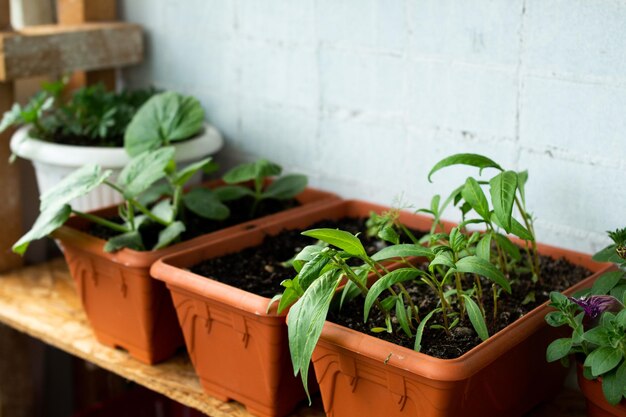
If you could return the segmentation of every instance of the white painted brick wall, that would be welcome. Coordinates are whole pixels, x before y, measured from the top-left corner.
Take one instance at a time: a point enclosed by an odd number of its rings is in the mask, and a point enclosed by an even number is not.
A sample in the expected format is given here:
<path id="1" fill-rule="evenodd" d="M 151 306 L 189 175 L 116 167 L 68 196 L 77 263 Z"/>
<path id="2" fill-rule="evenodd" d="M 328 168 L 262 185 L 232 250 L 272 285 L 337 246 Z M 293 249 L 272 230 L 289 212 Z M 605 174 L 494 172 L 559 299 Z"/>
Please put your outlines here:
<path id="1" fill-rule="evenodd" d="M 287 170 L 308 173 L 313 184 L 345 195 L 389 204 L 399 197 L 419 207 L 427 205 L 433 193 L 448 193 L 470 170 L 458 168 L 436 175 L 431 185 L 425 176 L 435 161 L 455 152 L 481 152 L 514 169 L 529 169 L 528 201 L 536 217 L 540 241 L 590 252 L 606 244 L 605 231 L 626 224 L 626 1 L 622 0 L 363 0 L 121 0 L 124 18 L 144 25 L 148 38 L 148 57 L 144 65 L 125 72 L 126 83 L 176 89 L 199 96 L 211 120 L 229 139 L 219 158 L 227 164 L 263 155 L 284 165 Z"/>

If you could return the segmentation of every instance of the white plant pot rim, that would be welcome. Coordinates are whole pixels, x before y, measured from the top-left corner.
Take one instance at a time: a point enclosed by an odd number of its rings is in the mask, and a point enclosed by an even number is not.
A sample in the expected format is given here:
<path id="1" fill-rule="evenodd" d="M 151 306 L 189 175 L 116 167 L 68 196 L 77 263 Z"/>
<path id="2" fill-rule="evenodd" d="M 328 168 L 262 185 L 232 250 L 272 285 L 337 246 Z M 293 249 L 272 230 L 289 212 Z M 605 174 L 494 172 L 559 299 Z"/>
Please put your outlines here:
<path id="1" fill-rule="evenodd" d="M 86 164 L 98 164 L 105 168 L 122 168 L 131 160 L 123 147 L 92 147 L 57 144 L 30 137 L 29 132 L 32 126 L 28 125 L 20 128 L 12 135 L 10 146 L 13 153 L 22 158 L 36 162 L 69 167 L 80 167 Z M 174 143 L 176 150 L 175 161 L 182 162 L 197 160 L 203 156 L 216 153 L 223 147 L 223 137 L 212 125 L 205 123 L 203 132 L 191 139 L 181 142 Z"/>

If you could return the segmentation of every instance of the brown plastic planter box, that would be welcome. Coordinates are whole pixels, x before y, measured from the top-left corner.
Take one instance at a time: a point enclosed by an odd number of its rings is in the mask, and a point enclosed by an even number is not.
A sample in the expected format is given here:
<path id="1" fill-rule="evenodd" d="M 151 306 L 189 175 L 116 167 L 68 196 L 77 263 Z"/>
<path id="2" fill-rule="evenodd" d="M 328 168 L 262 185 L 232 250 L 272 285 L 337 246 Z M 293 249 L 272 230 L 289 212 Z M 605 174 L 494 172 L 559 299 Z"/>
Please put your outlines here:
<path id="1" fill-rule="evenodd" d="M 153 364 L 168 358 L 184 343 L 171 298 L 163 283 L 152 279 L 149 272 L 151 265 L 159 258 L 177 251 L 187 249 L 204 242 L 210 242 L 238 231 L 253 229 L 263 222 L 273 221 L 303 214 L 317 207 L 337 201 L 338 197 L 333 194 L 307 187 L 297 198 L 301 206 L 268 216 L 250 221 L 176 244 L 170 247 L 155 251 L 139 251 L 124 249 L 115 253 L 106 253 L 103 249 L 105 241 L 83 232 L 90 223 L 82 218 L 73 217 L 52 235 L 60 241 L 72 276 L 76 283 L 80 298 L 90 323 L 98 340 L 107 346 L 124 348 L 135 358 L 147 364 Z M 117 205 L 92 212 L 97 215 L 112 216 L 117 215 Z M 213 182 L 206 186 L 218 184 Z"/>
<path id="2" fill-rule="evenodd" d="M 583 376 L 582 367 L 579 363 L 577 365 L 578 382 L 582 392 L 585 397 L 587 406 L 587 413 L 588 417 L 626 417 L 626 401 L 622 400 L 620 404 L 614 406 L 608 403 L 605 398 L 602 389 L 601 380 L 588 380 Z"/>
<path id="3" fill-rule="evenodd" d="M 342 217 L 368 217 L 371 211 L 383 212 L 387 207 L 356 201 L 346 201 L 324 206 L 297 217 L 263 226 L 253 230 L 234 233 L 229 236 L 159 260 L 152 268 L 153 276 L 166 282 L 172 294 L 190 356 L 202 384 L 207 393 L 222 400 L 233 399 L 243 403 L 252 414 L 265 417 L 285 416 L 305 397 L 301 381 L 294 377 L 289 352 L 285 314 L 278 315 L 275 310 L 266 312 L 270 299 L 253 294 L 190 272 L 186 269 L 204 260 L 236 252 L 260 244 L 266 235 L 275 235 L 286 229 L 303 229 L 322 219 L 338 219 Z M 415 229 L 427 230 L 431 223 L 428 218 L 403 212 L 400 219 L 408 226 Z"/>
<path id="4" fill-rule="evenodd" d="M 559 363 L 546 364 L 545 352 L 548 345 L 554 338 L 554 330 L 545 323 L 544 317 L 550 308 L 544 303 L 459 358 L 444 360 L 425 355 L 327 321 L 313 356 L 314 366 L 322 397 L 326 414 L 333 417 L 379 417 L 415 417 L 513 417 L 520 416 L 538 404 L 551 398 L 561 389 L 566 371 Z M 591 256 L 539 244 L 540 253 L 554 257 L 563 257 L 596 273 L 567 290 L 567 295 L 591 285 L 600 274 L 611 266 L 592 262 Z"/>

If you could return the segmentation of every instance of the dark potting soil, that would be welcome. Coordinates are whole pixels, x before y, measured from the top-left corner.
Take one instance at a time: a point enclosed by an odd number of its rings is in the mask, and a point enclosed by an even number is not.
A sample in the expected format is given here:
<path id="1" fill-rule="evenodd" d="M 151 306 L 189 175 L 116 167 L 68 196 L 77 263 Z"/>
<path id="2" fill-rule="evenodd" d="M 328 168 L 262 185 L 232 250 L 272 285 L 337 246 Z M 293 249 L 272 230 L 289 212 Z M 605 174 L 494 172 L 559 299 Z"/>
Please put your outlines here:
<path id="1" fill-rule="evenodd" d="M 240 199 L 226 203 L 231 212 L 230 217 L 223 221 L 210 220 L 197 215 L 186 209 L 183 220 L 187 228 L 181 237 L 181 241 L 189 240 L 204 234 L 210 233 L 219 230 L 257 218 L 277 213 L 281 211 L 299 206 L 300 204 L 296 199 L 286 200 L 279 200 L 271 199 L 263 200 L 259 205 L 253 218 L 250 212 L 253 202 L 253 197 L 245 197 Z M 141 228 L 144 245 L 148 250 L 154 246 L 158 240 L 158 234 L 164 227 L 154 223 L 150 224 Z M 107 240 L 115 236 L 119 233 L 108 228 L 97 224 L 91 224 L 88 233 L 99 238 Z M 121 223 L 121 219 L 118 217 L 108 219 L 114 222 Z"/>
<path id="2" fill-rule="evenodd" d="M 591 272 L 583 267 L 575 265 L 564 259 L 554 259 L 547 256 L 540 256 L 540 268 L 543 282 L 533 287 L 529 274 L 522 274 L 517 277 L 511 277 L 512 295 L 502 292 L 499 298 L 496 319 L 493 319 L 493 300 L 490 289 L 492 285 L 486 280 L 481 280 L 484 293 L 483 302 L 487 317 L 488 334 L 493 335 L 547 300 L 551 291 L 562 291 L 589 276 Z M 432 317 L 423 333 L 421 352 L 438 358 L 449 359 L 459 357 L 482 342 L 476 334 L 468 318 L 461 321 L 448 335 L 442 329 L 431 329 L 430 325 L 443 325 L 441 314 Z M 363 322 L 362 300 L 358 299 L 344 305 L 340 313 L 331 312 L 328 319 L 333 322 L 387 341 L 412 349 L 414 345 L 414 338 L 410 338 L 395 325 L 399 330 L 395 333 L 374 333 L 369 330 L 375 327 L 385 327 L 384 317 L 376 308 L 372 309 L 368 323 Z M 429 286 L 410 283 L 406 287 L 414 302 L 421 312 L 421 318 L 438 306 L 438 298 Z M 534 291 L 535 299 L 524 304 L 526 295 Z M 472 288 L 470 282 L 463 288 Z"/>
<path id="3" fill-rule="evenodd" d="M 358 236 L 367 252 L 373 254 L 387 245 L 378 238 L 370 238 L 365 235 L 365 218 L 352 218 L 346 217 L 338 220 L 326 220 L 318 222 L 304 229 L 286 230 L 274 236 L 266 236 L 261 245 L 245 249 L 239 252 L 207 260 L 190 268 L 193 272 L 259 295 L 270 298 L 284 290 L 279 284 L 286 279 L 292 278 L 297 274 L 292 266 L 284 263 L 299 253 L 305 246 L 315 244 L 316 239 L 301 235 L 301 231 L 318 228 L 325 228 L 340 229 L 355 234 L 360 233 Z M 419 238 L 424 232 L 411 231 Z"/>
<path id="4" fill-rule="evenodd" d="M 124 147 L 124 137 L 121 135 L 103 138 L 83 135 L 73 135 L 69 134 L 55 133 L 50 136 L 49 141 L 54 143 L 73 146 L 96 147 L 103 147 L 107 148 L 116 147 Z"/>

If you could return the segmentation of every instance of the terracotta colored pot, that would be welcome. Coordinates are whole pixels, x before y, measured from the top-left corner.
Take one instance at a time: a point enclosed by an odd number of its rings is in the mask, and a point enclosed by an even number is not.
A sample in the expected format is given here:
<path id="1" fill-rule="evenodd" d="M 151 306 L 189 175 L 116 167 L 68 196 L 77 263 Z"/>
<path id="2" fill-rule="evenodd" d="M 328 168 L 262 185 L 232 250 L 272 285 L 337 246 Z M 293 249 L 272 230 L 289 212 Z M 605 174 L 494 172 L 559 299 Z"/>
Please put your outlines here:
<path id="1" fill-rule="evenodd" d="M 567 371 L 558 363 L 546 364 L 545 352 L 548 345 L 554 338 L 554 330 L 545 323 L 544 317 L 549 308 L 546 302 L 457 359 L 444 360 L 422 354 L 327 321 L 313 356 L 315 371 L 320 388 L 326 414 L 333 417 L 417 416 L 422 417 L 511 417 L 520 416 L 538 404 L 552 398 L 561 388 Z M 579 289 L 591 286 L 600 273 L 611 267 L 593 262 L 590 256 L 544 245 L 538 245 L 540 253 L 555 257 L 563 256 L 573 263 L 582 265 L 595 272 L 592 276 L 569 289 L 566 293 L 570 294 Z"/>
<path id="2" fill-rule="evenodd" d="M 339 200 L 334 194 L 308 188 L 297 197 L 301 206 L 188 240 L 158 251 L 137 251 L 126 249 L 113 253 L 106 253 L 103 249 L 105 241 L 83 232 L 90 223 L 81 218 L 74 217 L 52 235 L 59 240 L 88 318 L 98 340 L 107 346 L 124 348 L 135 358 L 145 363 L 152 364 L 169 358 L 184 343 L 170 295 L 162 282 L 151 279 L 149 269 L 158 258 L 206 242 L 210 242 L 243 230 L 252 229 L 264 223 L 300 215 L 315 208 Z M 103 217 L 117 215 L 117 205 L 92 212 Z M 212 182 L 207 186 L 214 186 L 220 182 Z"/>
<path id="3" fill-rule="evenodd" d="M 267 313 L 268 299 L 190 272 L 186 269 L 204 260 L 236 252 L 260 244 L 266 235 L 275 235 L 286 229 L 304 229 L 316 222 L 325 219 L 338 219 L 342 217 L 368 217 L 371 211 L 382 212 L 386 207 L 356 201 L 346 201 L 328 205 L 302 215 L 229 236 L 159 260 L 152 268 L 153 276 L 166 282 L 171 292 L 192 361 L 206 392 L 223 400 L 234 399 L 244 404 L 252 414 L 265 417 L 283 416 L 290 412 L 305 396 L 300 379 L 294 377 L 289 352 L 285 314 L 277 315 L 275 308 Z M 401 220 L 411 228 L 425 230 L 431 225 L 427 217 L 402 213 Z"/>
<path id="4" fill-rule="evenodd" d="M 626 400 L 622 400 L 620 404 L 614 406 L 608 403 L 605 398 L 602 389 L 601 380 L 587 380 L 583 375 L 583 369 L 581 365 L 577 363 L 577 368 L 578 382 L 582 392 L 586 399 L 587 409 L 587 415 L 590 417 L 626 417 Z"/>

